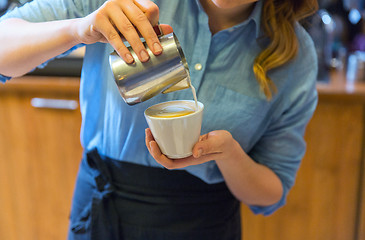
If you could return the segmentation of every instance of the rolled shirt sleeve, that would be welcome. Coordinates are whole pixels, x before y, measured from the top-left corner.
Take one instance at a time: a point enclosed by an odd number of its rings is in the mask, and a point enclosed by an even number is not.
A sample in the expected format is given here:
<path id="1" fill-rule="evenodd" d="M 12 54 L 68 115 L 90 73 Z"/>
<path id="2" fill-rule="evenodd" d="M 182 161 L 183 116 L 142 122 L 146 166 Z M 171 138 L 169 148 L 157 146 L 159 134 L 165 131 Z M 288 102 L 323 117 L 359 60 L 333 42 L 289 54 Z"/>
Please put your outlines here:
<path id="1" fill-rule="evenodd" d="M 289 91 L 285 92 L 285 98 L 288 103 L 281 104 L 285 107 L 272 117 L 268 128 L 249 154 L 255 161 L 266 166 L 275 172 L 282 182 L 283 190 L 282 198 L 274 205 L 264 207 L 258 206 L 250 206 L 251 210 L 257 214 L 269 215 L 285 204 L 287 196 L 295 182 L 296 174 L 306 150 L 306 144 L 304 138 L 304 134 L 306 127 L 314 112 L 317 105 L 318 97 L 316 89 L 317 69 L 317 60 L 312 41 L 308 40 L 302 48 L 301 52 L 298 56 L 296 67 L 291 74 L 296 77 L 291 79 L 292 83 Z"/>
<path id="2" fill-rule="evenodd" d="M 261 213 L 265 215 L 271 214 L 277 209 L 285 204 L 286 198 L 289 191 L 294 184 L 297 171 L 305 152 L 306 144 L 303 138 L 305 128 L 315 109 L 317 102 L 317 97 L 315 93 L 311 96 L 308 96 L 308 98 L 301 100 L 306 102 L 294 107 L 292 111 L 285 113 L 279 121 L 273 124 L 250 153 L 250 156 L 259 163 L 265 165 L 275 172 L 280 179 L 284 190 L 283 195 L 279 202 L 271 206 L 267 207 L 251 206 L 252 211 L 255 213 Z"/>

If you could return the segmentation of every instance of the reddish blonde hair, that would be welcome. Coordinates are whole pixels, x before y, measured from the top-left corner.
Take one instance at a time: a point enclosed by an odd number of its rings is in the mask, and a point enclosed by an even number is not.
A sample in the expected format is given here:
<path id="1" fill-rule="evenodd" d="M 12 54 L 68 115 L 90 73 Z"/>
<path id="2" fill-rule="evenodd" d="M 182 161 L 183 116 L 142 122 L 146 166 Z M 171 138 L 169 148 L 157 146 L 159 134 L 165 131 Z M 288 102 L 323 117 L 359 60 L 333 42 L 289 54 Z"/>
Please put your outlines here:
<path id="1" fill-rule="evenodd" d="M 274 84 L 267 74 L 268 71 L 283 65 L 293 59 L 297 55 L 298 49 L 298 40 L 295 33 L 294 27 L 295 23 L 312 14 L 318 9 L 318 5 L 317 0 L 264 0 L 261 19 L 261 25 L 266 36 L 270 39 L 270 43 L 268 45 L 256 58 L 254 62 L 253 70 L 257 80 L 259 82 L 261 90 L 269 101 L 272 97 L 272 93 L 277 91 Z"/>

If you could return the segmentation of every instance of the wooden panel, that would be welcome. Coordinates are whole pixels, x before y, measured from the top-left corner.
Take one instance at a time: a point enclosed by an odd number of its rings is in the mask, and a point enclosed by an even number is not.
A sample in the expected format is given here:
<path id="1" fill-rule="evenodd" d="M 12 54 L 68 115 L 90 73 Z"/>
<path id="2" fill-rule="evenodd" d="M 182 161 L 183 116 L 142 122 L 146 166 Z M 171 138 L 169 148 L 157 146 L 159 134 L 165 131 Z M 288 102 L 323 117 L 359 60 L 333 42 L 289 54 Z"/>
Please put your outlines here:
<path id="1" fill-rule="evenodd" d="M 362 147 L 364 147 L 363 152 L 362 172 L 361 178 L 362 176 L 360 188 L 361 195 L 359 207 L 360 207 L 358 222 L 359 220 L 359 224 L 357 240 L 365 240 L 365 146 Z"/>
<path id="2" fill-rule="evenodd" d="M 361 156 L 363 147 L 363 128 L 364 110 L 362 104 L 348 104 L 320 101 L 317 110 L 307 129 L 306 136 L 307 144 L 307 151 L 298 175 L 296 183 L 289 195 L 287 205 L 269 217 L 255 216 L 244 205 L 242 209 L 243 221 L 243 239 L 248 240 L 321 240 L 325 239 L 338 240 L 350 240 L 355 238 L 358 194 L 359 186 Z"/>
<path id="3" fill-rule="evenodd" d="M 44 97 L 73 99 L 78 100 L 77 89 L 75 94 L 50 95 L 45 89 L 44 93 L 35 93 L 29 94 L 26 90 L 6 92 L 3 87 L 0 97 L 0 207 L 0 239 L 15 240 L 62 240 L 66 239 L 71 200 L 78 167 L 82 153 L 79 138 L 81 119 L 79 109 L 73 110 L 37 109 L 31 106 L 30 101 L 32 97 Z"/>

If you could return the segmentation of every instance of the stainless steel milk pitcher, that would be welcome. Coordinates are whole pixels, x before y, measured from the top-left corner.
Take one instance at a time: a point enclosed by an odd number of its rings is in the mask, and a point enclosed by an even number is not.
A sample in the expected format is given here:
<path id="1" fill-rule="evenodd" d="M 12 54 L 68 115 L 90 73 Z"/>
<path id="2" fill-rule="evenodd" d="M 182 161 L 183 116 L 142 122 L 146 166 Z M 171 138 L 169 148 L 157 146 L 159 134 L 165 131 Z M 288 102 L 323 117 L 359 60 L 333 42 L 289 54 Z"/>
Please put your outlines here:
<path id="1" fill-rule="evenodd" d="M 147 62 L 140 62 L 137 56 L 131 47 L 128 48 L 134 58 L 134 63 L 130 64 L 126 63 L 115 51 L 109 55 L 109 62 L 117 85 L 121 96 L 127 104 L 132 105 L 145 101 L 161 93 L 166 93 L 175 91 L 185 89 L 190 87 L 189 72 L 188 65 L 178 40 L 174 33 L 158 37 L 163 48 L 163 52 L 156 57 L 144 42 L 144 44 L 149 54 L 150 58 Z"/>

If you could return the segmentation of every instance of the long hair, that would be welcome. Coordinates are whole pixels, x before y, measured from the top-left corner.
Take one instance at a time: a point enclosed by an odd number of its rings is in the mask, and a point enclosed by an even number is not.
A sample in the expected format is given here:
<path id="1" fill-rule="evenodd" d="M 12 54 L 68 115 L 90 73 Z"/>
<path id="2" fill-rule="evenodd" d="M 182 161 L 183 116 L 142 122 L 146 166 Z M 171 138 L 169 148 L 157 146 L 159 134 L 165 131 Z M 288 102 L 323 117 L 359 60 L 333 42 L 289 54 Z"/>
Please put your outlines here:
<path id="1" fill-rule="evenodd" d="M 270 40 L 270 42 L 262 52 L 261 51 L 254 61 L 253 71 L 262 91 L 269 101 L 272 97 L 273 92 L 276 92 L 276 88 L 273 82 L 268 76 L 267 72 L 272 69 L 276 68 L 283 65 L 293 59 L 297 54 L 299 46 L 294 27 L 297 22 L 314 13 L 318 8 L 317 0 L 264 0 L 261 19 L 261 26 L 265 34 Z"/>

